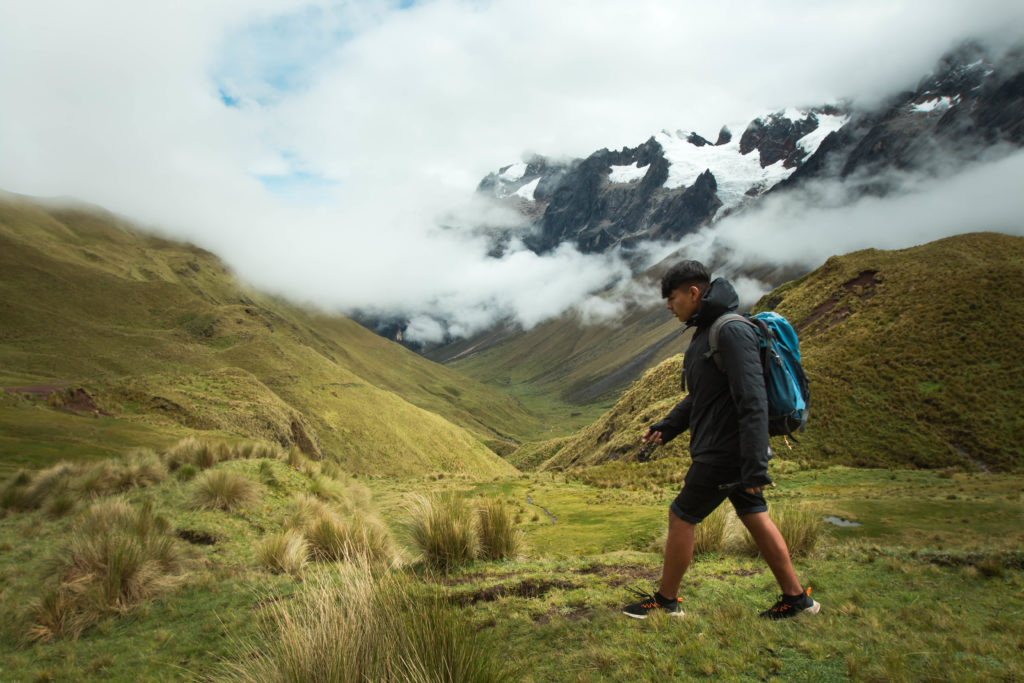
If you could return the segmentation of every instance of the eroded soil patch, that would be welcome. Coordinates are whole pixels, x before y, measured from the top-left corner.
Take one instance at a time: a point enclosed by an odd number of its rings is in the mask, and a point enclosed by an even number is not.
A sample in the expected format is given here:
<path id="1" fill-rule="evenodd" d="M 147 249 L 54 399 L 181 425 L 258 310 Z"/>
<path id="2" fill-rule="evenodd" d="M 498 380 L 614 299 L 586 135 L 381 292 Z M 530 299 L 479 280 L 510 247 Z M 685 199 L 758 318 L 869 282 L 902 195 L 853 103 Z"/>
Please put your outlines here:
<path id="1" fill-rule="evenodd" d="M 176 531 L 176 536 L 194 545 L 213 545 L 218 541 L 215 537 L 205 532 L 188 529 L 180 529 Z"/>
<path id="2" fill-rule="evenodd" d="M 876 287 L 881 281 L 876 270 L 867 270 L 861 272 L 858 276 L 846 282 L 841 285 L 842 292 L 838 292 L 813 310 L 810 315 L 796 326 L 796 331 L 801 332 L 818 322 L 824 319 L 824 323 L 820 331 L 824 331 L 841 322 L 851 315 L 852 310 L 848 301 L 843 301 L 844 294 L 853 295 L 862 299 L 868 298 L 873 295 Z"/>
<path id="3" fill-rule="evenodd" d="M 455 597 L 456 603 L 462 606 L 467 606 L 481 602 L 492 602 L 499 599 L 509 597 L 519 597 L 529 599 L 534 599 L 544 597 L 553 589 L 565 590 L 580 587 L 576 584 L 568 581 L 555 580 L 527 579 L 518 583 L 512 584 L 499 584 L 471 593 Z"/>

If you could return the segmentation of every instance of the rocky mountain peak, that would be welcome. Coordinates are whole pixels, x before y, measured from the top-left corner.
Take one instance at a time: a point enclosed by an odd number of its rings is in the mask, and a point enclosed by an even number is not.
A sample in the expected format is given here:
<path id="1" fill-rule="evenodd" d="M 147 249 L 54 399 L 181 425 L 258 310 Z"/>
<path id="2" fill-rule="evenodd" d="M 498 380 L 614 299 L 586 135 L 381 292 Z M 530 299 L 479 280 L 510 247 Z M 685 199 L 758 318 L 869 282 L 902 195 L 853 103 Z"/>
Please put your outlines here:
<path id="1" fill-rule="evenodd" d="M 615 150 L 601 149 L 586 158 L 558 164 L 539 157 L 501 168 L 480 181 L 478 192 L 510 203 L 537 227 L 524 242 L 540 254 L 568 241 L 584 252 L 603 251 L 616 246 L 625 247 L 647 239 L 674 240 L 711 222 L 724 210 L 732 210 L 765 192 L 794 171 L 828 133 L 841 127 L 848 117 L 837 107 L 821 107 L 811 110 L 789 110 L 766 115 L 749 123 L 738 141 L 727 126 L 722 126 L 714 143 L 696 131 L 662 131 L 636 147 Z"/>

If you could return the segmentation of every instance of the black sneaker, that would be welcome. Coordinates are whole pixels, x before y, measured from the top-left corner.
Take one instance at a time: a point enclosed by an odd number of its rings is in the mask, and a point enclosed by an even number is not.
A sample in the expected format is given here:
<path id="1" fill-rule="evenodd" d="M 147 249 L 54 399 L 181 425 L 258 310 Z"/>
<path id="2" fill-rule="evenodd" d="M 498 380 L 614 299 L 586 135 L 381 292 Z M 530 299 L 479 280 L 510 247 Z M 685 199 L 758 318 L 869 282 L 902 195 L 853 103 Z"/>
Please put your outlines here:
<path id="1" fill-rule="evenodd" d="M 627 606 L 621 611 L 628 616 L 637 619 L 646 619 L 649 614 L 660 610 L 669 615 L 679 617 L 684 616 L 684 612 L 680 607 L 681 597 L 667 602 L 662 599 L 656 594 L 649 594 L 639 590 L 631 589 L 634 594 L 641 598 L 639 602 Z"/>
<path id="2" fill-rule="evenodd" d="M 760 613 L 760 617 L 774 620 L 790 618 L 805 615 L 813 615 L 818 613 L 822 606 L 810 597 L 811 588 L 809 586 L 804 593 L 794 597 L 782 595 L 772 608 Z"/>

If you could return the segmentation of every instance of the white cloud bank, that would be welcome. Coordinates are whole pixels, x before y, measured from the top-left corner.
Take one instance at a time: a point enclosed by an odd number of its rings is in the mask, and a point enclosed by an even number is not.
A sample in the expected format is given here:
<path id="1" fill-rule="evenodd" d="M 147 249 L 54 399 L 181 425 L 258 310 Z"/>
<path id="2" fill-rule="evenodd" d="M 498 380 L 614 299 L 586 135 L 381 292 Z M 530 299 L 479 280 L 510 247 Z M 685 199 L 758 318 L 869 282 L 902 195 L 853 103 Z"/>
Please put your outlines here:
<path id="1" fill-rule="evenodd" d="M 866 102 L 917 81 L 954 42 L 971 35 L 1001 43 L 1021 39 L 1024 5 L 1011 0 L 809 3 L 742 0 L 711 5 L 673 0 L 488 0 L 428 0 L 404 9 L 391 0 L 253 0 L 83 3 L 72 0 L 5 0 L 0 9 L 0 188 L 23 194 L 72 197 L 97 204 L 217 252 L 244 277 L 259 286 L 329 308 L 371 307 L 447 317 L 456 331 L 468 331 L 506 314 L 532 325 L 626 275 L 626 269 L 612 257 L 581 255 L 566 247 L 543 257 L 513 247 L 500 260 L 488 258 L 485 241 L 438 228 L 438 217 L 465 203 L 480 177 L 532 149 L 551 156 L 583 156 L 599 148 L 638 144 L 661 128 L 689 128 L 713 137 L 721 123 L 792 105 L 813 105 L 849 96 Z M 832 229 L 808 208 L 802 219 L 810 243 L 839 245 L 815 233 Z M 867 220 L 888 210 L 913 214 L 898 201 L 860 204 Z M 740 227 L 757 224 L 724 224 L 722 234 L 742 246 Z M 515 221 L 488 208 L 484 219 L 499 224 Z M 952 219 L 939 218 L 945 230 L 957 230 Z M 438 333 L 421 319 L 423 335 Z"/>
<path id="2" fill-rule="evenodd" d="M 758 209 L 719 223 L 714 231 L 717 243 L 735 252 L 740 259 L 758 259 L 816 267 L 832 255 L 868 248 L 899 249 L 966 232 L 992 231 L 1024 236 L 1024 150 L 1019 150 L 1000 160 L 972 165 L 955 175 L 915 181 L 912 186 L 887 197 L 864 196 L 852 201 L 835 195 L 836 187 L 813 187 L 804 192 L 768 197 Z M 821 193 L 834 195 L 826 200 Z"/>

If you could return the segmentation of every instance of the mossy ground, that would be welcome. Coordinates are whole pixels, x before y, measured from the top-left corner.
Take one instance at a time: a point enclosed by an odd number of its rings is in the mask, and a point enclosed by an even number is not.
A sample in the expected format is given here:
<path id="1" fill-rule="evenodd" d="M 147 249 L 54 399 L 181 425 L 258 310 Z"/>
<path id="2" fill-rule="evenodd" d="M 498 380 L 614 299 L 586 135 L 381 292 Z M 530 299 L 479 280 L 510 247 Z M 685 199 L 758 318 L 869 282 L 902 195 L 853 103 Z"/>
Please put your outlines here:
<path id="1" fill-rule="evenodd" d="M 398 539 L 410 493 L 455 492 L 504 498 L 515 510 L 528 545 L 521 559 L 477 563 L 442 574 L 431 573 L 414 563 L 414 549 L 405 545 L 405 572 L 416 578 L 424 598 L 446 596 L 523 681 L 690 679 L 708 677 L 733 679 L 1012 680 L 1024 676 L 1019 624 L 1024 614 L 1024 537 L 1018 524 L 1024 513 L 1023 478 L 1018 475 L 832 468 L 775 473 L 780 485 L 769 494 L 772 506 L 801 506 L 861 523 L 857 528 L 830 527 L 811 555 L 795 559 L 798 572 L 824 607 L 820 616 L 791 623 L 765 623 L 755 615 L 773 602 L 777 588 L 761 560 L 746 553 L 734 537 L 718 552 L 698 557 L 683 584 L 686 618 L 634 621 L 618 613 L 635 586 L 650 590 L 660 571 L 660 555 L 651 548 L 666 523 L 666 507 L 676 488 L 659 484 L 665 475 L 652 464 L 634 464 L 626 485 L 586 484 L 562 472 L 485 479 L 440 473 L 428 479 L 362 478 L 373 494 L 372 505 Z M 234 512 L 195 510 L 188 505 L 188 484 L 171 480 L 126 494 L 129 501 L 152 500 L 178 530 L 190 530 L 194 539 L 214 538 L 212 545 L 182 543 L 191 558 L 182 584 L 121 616 L 110 616 L 77 639 L 24 645 L 18 619 L 8 619 L 0 633 L 4 680 L 201 679 L 216 676 L 222 662 L 240 656 L 239 640 L 256 635 L 257 616 L 301 588 L 301 581 L 262 570 L 254 556 L 258 540 L 281 529 L 287 500 L 310 487 L 311 478 L 281 461 L 245 460 L 220 463 L 261 481 L 265 491 L 259 505 Z M 5 613 L 17 616 L 39 588 L 48 556 L 63 540 L 71 522 L 28 511 L 0 519 L 0 600 Z"/>

